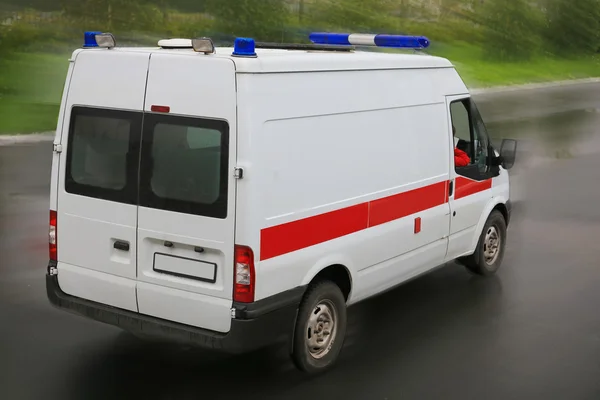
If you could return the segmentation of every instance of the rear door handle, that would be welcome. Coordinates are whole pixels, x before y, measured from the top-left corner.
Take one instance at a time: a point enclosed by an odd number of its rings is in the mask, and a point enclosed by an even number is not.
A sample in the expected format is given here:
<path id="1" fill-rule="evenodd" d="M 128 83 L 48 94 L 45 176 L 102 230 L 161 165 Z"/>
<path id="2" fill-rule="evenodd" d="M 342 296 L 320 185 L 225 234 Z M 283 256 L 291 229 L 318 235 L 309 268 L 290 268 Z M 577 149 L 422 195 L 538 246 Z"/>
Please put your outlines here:
<path id="1" fill-rule="evenodd" d="M 119 240 L 115 242 L 113 247 L 118 250 L 127 251 L 129 251 L 130 247 L 129 243 L 127 242 L 121 241 Z"/>

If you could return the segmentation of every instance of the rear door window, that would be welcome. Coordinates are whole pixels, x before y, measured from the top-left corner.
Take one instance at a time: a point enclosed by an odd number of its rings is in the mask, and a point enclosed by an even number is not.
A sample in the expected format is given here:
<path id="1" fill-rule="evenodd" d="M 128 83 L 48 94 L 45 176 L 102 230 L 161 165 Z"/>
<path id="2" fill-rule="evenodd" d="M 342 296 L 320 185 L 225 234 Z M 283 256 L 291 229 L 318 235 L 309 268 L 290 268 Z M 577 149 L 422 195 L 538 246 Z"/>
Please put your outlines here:
<path id="1" fill-rule="evenodd" d="M 137 200 L 137 176 L 142 117 L 142 113 L 81 107 L 73 107 L 71 117 L 67 154 L 65 189 L 68 193 L 131 204 L 135 204 Z"/>
<path id="2" fill-rule="evenodd" d="M 223 121 L 150 114 L 145 116 L 140 176 L 140 205 L 145 207 L 192 214 L 216 218 L 226 218 L 227 212 L 229 126 Z"/>

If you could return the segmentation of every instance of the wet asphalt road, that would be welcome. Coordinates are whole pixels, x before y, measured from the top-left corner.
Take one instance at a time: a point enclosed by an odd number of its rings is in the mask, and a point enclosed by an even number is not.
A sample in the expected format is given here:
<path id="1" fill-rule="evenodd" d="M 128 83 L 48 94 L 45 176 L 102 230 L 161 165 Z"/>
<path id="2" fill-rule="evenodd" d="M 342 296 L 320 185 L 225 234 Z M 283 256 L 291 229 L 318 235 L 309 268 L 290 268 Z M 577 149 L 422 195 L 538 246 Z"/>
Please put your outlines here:
<path id="1" fill-rule="evenodd" d="M 350 308 L 348 336 L 338 367 L 325 376 L 307 380 L 294 370 L 284 352 L 274 349 L 231 358 L 201 351 L 141 342 L 116 329 L 58 311 L 46 301 L 44 277 L 47 261 L 47 235 L 50 143 L 0 147 L 0 399 L 110 399 L 125 398 L 192 399 L 200 398 L 289 399 L 600 399 L 600 390 L 600 192 L 600 85 L 589 85 L 479 96 L 479 105 L 493 135 L 524 137 L 520 162 L 513 171 L 516 209 L 509 231 L 509 244 L 503 267 L 495 278 L 475 278 L 453 263 L 386 294 Z M 569 158 L 552 159 L 549 155 Z"/>

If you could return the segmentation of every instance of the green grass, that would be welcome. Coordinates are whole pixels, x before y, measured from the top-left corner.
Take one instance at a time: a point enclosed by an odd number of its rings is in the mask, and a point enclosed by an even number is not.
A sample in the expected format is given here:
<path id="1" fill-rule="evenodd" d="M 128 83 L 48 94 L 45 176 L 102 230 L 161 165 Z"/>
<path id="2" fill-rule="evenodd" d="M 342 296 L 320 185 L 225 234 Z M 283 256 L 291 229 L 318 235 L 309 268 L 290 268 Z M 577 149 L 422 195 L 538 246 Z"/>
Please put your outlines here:
<path id="1" fill-rule="evenodd" d="M 517 63 L 499 63 L 484 60 L 481 49 L 476 46 L 464 43 L 432 45 L 429 53 L 447 58 L 452 61 L 469 87 L 485 87 L 514 85 L 596 77 L 600 77 L 600 57 L 589 57 L 574 59 L 563 59 L 546 56 L 539 56 L 527 62 Z"/>
<path id="2" fill-rule="evenodd" d="M 22 102 L 6 100 L 0 100 L 0 134 L 21 134 L 45 132 L 54 130 L 56 128 L 59 109 L 59 105 Z"/>
<path id="3" fill-rule="evenodd" d="M 0 134 L 15 133 L 30 133 L 55 130 L 62 92 L 68 67 L 69 54 L 24 53 L 26 54 L 14 54 L 9 57 L 2 58 L 0 62 Z"/>

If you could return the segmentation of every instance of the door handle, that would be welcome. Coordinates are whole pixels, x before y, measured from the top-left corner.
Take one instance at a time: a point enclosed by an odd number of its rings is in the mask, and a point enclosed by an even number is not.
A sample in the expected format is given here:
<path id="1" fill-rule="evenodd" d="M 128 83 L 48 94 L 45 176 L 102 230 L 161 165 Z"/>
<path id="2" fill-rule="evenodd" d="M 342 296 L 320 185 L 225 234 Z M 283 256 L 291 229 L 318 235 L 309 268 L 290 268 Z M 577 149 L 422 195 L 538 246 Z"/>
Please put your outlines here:
<path id="1" fill-rule="evenodd" d="M 173 243 L 169 241 L 165 241 L 164 244 L 164 246 L 168 248 L 171 248 L 175 245 Z"/>
<path id="2" fill-rule="evenodd" d="M 113 247 L 118 250 L 127 251 L 129 251 L 130 247 L 129 243 L 124 241 L 117 240 L 114 244 Z"/>

